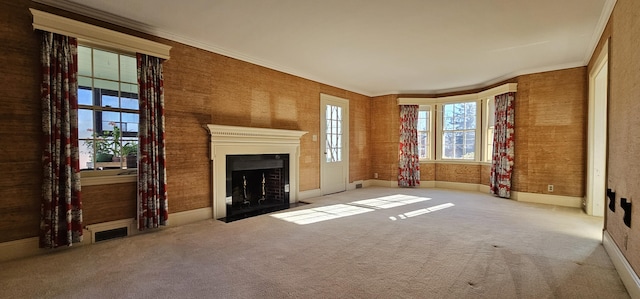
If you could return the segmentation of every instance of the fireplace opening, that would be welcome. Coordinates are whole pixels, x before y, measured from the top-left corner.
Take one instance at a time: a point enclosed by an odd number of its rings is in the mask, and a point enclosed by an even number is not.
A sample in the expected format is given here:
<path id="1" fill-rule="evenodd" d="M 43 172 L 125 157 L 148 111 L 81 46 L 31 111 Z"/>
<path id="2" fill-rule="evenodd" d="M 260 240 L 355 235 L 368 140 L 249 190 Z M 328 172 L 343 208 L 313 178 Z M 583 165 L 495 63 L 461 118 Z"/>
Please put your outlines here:
<path id="1" fill-rule="evenodd" d="M 227 155 L 226 160 L 226 217 L 220 220 L 229 222 L 249 217 L 289 208 L 289 154 L 264 154 L 262 155 Z"/>

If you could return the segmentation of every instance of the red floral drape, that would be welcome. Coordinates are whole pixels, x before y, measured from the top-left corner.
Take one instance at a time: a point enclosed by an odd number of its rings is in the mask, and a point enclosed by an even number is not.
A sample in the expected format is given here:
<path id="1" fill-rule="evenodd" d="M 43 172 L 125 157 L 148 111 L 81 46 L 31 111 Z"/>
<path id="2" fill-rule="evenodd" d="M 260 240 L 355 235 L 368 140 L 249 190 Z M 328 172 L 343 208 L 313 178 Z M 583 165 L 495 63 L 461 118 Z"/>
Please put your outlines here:
<path id="1" fill-rule="evenodd" d="M 43 141 L 43 155 L 42 159 L 44 171 L 43 178 L 41 207 L 40 248 L 54 248 L 65 245 L 70 246 L 74 243 L 82 241 L 82 211 L 78 140 L 77 57 L 77 39 L 48 32 L 42 32 L 41 62 L 43 79 L 41 89 Z"/>
<path id="2" fill-rule="evenodd" d="M 418 148 L 417 125 L 419 105 L 400 105 L 400 132 L 399 155 L 399 163 L 398 186 L 403 187 L 411 187 L 420 185 L 420 177 L 419 154 Z"/>
<path id="3" fill-rule="evenodd" d="M 495 195 L 506 198 L 510 198 L 512 170 L 514 159 L 514 138 L 515 112 L 514 108 L 515 104 L 515 91 L 495 96 L 495 122 L 493 148 L 492 167 L 490 175 L 490 192 Z"/>
<path id="4" fill-rule="evenodd" d="M 164 102 L 162 66 L 162 59 L 138 53 L 137 58 L 137 63 L 139 90 L 140 116 L 139 123 L 139 144 L 140 156 L 138 168 L 138 229 L 156 228 L 160 225 L 166 225 L 168 217 L 168 207 L 166 181 Z"/>

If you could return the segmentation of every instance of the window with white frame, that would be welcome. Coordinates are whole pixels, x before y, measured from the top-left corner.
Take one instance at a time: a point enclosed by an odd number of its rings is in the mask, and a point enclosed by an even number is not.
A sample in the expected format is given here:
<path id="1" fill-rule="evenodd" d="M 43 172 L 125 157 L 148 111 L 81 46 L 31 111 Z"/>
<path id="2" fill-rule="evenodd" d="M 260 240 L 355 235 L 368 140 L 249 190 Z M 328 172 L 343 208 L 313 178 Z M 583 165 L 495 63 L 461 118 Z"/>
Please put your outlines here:
<path id="1" fill-rule="evenodd" d="M 420 105 L 417 124 L 419 154 L 422 161 L 428 160 L 437 161 L 491 162 L 492 156 L 495 110 L 494 97 L 500 94 L 517 91 L 517 83 L 508 83 L 478 93 L 436 98 L 398 98 L 398 105 Z"/>
<path id="2" fill-rule="evenodd" d="M 418 112 L 418 119 L 417 130 L 418 140 L 419 158 L 422 160 L 427 160 L 431 159 L 431 155 L 430 140 L 431 136 L 430 131 L 431 126 L 430 122 L 431 120 L 431 110 L 429 105 L 421 105 Z"/>
<path id="3" fill-rule="evenodd" d="M 78 49 L 78 123 L 81 169 L 90 170 L 124 169 L 137 167 L 139 107 L 136 59 L 128 55 L 80 45 Z"/>
<path id="4" fill-rule="evenodd" d="M 468 101 L 470 102 L 448 103 L 442 105 L 442 159 L 450 159 L 475 160 L 476 145 L 477 111 L 477 101 Z"/>

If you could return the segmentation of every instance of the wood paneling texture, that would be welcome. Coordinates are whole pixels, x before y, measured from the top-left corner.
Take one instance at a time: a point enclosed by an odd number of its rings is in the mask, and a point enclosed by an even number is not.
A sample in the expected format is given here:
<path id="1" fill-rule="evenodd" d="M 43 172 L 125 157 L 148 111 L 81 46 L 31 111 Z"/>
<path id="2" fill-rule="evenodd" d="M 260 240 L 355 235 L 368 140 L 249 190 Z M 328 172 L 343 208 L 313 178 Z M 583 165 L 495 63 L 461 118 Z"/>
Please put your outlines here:
<path id="1" fill-rule="evenodd" d="M 99 223 L 136 217 L 136 201 L 130 198 L 136 198 L 137 194 L 137 184 L 134 182 L 131 183 L 125 183 L 109 185 L 86 186 L 82 188 L 83 212 L 83 225 L 89 225 Z"/>
<path id="2" fill-rule="evenodd" d="M 481 165 L 480 174 L 480 181 L 479 183 L 483 185 L 490 185 L 490 176 L 491 168 L 493 168 L 489 165 Z"/>
<path id="3" fill-rule="evenodd" d="M 606 208 L 605 227 L 619 248 L 631 265 L 636 274 L 640 274 L 640 201 L 640 186 L 638 182 L 640 170 L 640 118 L 637 113 L 640 109 L 640 59 L 637 52 L 640 47 L 640 2 L 633 0 L 618 0 L 607 27 L 600 41 L 600 45 L 610 37 L 609 50 L 609 87 L 608 110 L 608 148 L 607 171 L 607 186 L 616 192 L 616 206 L 615 213 Z M 620 204 L 620 198 L 627 198 L 632 200 L 631 228 L 627 227 L 623 222 L 624 212 Z M 592 68 L 601 47 L 599 46 L 591 60 L 590 68 Z"/>
<path id="4" fill-rule="evenodd" d="M 518 92 L 516 96 L 516 119 L 514 175 L 514 191 L 535 193 L 548 193 L 547 184 L 554 184 L 554 195 L 583 197 L 585 185 L 585 174 L 587 111 L 587 84 L 586 67 L 569 69 L 521 76 L 518 79 Z"/>
<path id="5" fill-rule="evenodd" d="M 436 181 L 455 182 L 463 183 L 480 184 L 480 171 L 481 165 L 471 164 L 448 164 L 441 163 L 436 165 L 435 173 Z"/>
<path id="6" fill-rule="evenodd" d="M 40 76 L 39 50 L 40 44 L 39 34 L 33 31 L 31 14 L 28 10 L 29 1 L 9 1 L 5 0 L 0 3 L 0 83 L 0 144 L 0 168 L 2 172 L 0 178 L 0 238 L 1 242 L 36 236 L 39 228 L 41 188 L 42 181 L 41 144 L 42 135 L 41 131 Z"/>
<path id="7" fill-rule="evenodd" d="M 373 163 L 370 177 L 373 177 L 373 173 L 378 173 L 378 179 L 383 180 L 392 181 L 397 180 L 398 170 L 398 155 L 399 133 L 399 107 L 396 100 L 397 96 L 391 95 L 387 96 L 373 97 L 371 104 L 371 149 L 371 159 Z"/>

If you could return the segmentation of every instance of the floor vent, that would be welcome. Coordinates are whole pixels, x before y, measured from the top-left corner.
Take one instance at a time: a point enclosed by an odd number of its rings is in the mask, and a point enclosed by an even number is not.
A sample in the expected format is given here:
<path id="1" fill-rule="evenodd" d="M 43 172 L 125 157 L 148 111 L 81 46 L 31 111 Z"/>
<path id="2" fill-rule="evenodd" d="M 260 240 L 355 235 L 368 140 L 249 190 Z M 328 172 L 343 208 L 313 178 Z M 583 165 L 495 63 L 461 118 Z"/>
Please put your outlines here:
<path id="1" fill-rule="evenodd" d="M 363 184 L 361 183 L 357 183 L 355 187 L 356 187 L 356 189 L 362 188 L 363 186 Z"/>
<path id="2" fill-rule="evenodd" d="M 112 239 L 117 238 L 126 237 L 128 234 L 128 228 L 126 227 L 120 227 L 122 228 L 118 228 L 96 232 L 95 235 L 95 242 L 98 242 Z"/>

